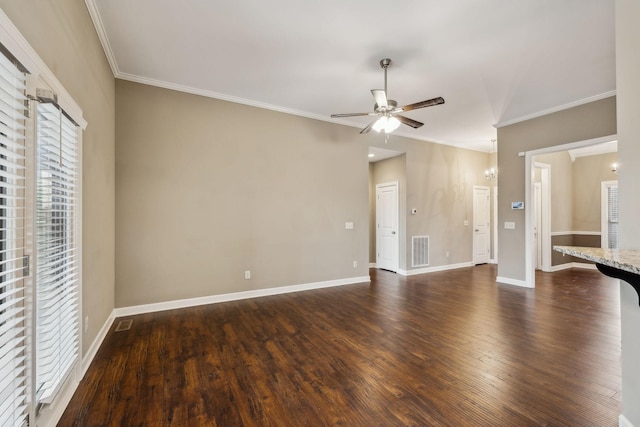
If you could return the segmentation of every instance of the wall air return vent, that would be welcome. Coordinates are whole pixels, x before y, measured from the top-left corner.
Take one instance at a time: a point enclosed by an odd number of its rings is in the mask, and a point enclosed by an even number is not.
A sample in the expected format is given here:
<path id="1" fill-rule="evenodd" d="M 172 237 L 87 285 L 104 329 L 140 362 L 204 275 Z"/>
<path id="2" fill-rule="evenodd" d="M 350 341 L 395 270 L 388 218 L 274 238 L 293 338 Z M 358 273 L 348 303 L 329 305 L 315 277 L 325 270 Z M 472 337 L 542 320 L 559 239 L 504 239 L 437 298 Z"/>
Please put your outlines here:
<path id="1" fill-rule="evenodd" d="M 429 236 L 412 236 L 412 267 L 421 267 L 429 265 Z"/>

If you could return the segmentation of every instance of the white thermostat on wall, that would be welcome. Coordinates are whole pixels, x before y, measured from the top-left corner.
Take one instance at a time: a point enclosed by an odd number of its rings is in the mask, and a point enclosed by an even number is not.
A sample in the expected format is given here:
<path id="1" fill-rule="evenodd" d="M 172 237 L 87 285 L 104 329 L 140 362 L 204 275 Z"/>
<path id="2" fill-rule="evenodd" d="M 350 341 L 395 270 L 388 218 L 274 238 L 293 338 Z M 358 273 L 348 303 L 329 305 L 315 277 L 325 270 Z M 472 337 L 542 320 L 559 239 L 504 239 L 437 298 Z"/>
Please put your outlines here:
<path id="1" fill-rule="evenodd" d="M 511 208 L 520 210 L 524 209 L 524 202 L 512 202 L 511 204 Z"/>

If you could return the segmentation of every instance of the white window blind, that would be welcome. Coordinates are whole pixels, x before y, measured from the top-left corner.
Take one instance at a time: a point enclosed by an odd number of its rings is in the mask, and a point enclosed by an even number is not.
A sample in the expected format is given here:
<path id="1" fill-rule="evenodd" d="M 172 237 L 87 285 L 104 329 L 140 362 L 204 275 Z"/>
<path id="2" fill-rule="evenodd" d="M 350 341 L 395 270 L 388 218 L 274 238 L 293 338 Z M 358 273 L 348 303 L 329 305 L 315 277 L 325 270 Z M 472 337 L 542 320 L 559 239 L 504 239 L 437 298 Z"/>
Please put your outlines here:
<path id="1" fill-rule="evenodd" d="M 36 196 L 36 255 L 37 259 L 36 278 L 37 312 L 36 335 L 37 383 L 36 390 L 38 401 L 42 403 L 50 403 L 78 359 L 79 318 L 79 273 L 77 232 L 78 192 L 78 142 L 76 125 L 55 105 L 41 102 L 37 108 L 37 173 Z"/>
<path id="2" fill-rule="evenodd" d="M 0 426 L 21 426 L 27 423 L 27 393 L 26 362 L 27 358 L 26 337 L 24 265 L 25 193 L 25 162 L 24 113 L 26 109 L 24 104 L 25 74 L 1 53 L 0 56 Z"/>

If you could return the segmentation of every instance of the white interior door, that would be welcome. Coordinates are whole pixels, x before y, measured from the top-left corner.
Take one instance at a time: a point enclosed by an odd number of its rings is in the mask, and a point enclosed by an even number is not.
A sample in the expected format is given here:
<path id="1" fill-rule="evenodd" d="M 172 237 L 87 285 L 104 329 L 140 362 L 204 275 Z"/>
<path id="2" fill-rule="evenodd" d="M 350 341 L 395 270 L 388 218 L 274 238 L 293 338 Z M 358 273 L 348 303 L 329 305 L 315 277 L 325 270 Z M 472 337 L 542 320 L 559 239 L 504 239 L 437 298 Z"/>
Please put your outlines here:
<path id="1" fill-rule="evenodd" d="M 488 263 L 490 256 L 490 191 L 489 187 L 474 186 L 473 191 L 473 263 L 478 264 Z"/>
<path id="2" fill-rule="evenodd" d="M 379 268 L 397 272 L 398 268 L 398 255 L 399 251 L 398 238 L 398 182 L 393 183 L 379 184 L 376 187 L 376 251 L 377 255 L 376 260 L 376 266 Z"/>
<path id="3" fill-rule="evenodd" d="M 542 226 L 542 204 L 541 191 L 542 187 L 540 182 L 536 182 L 534 185 L 534 191 L 533 195 L 534 201 L 534 240 L 536 248 L 535 255 L 536 253 L 536 260 L 535 264 L 537 269 L 542 269 L 542 240 L 541 236 Z"/>

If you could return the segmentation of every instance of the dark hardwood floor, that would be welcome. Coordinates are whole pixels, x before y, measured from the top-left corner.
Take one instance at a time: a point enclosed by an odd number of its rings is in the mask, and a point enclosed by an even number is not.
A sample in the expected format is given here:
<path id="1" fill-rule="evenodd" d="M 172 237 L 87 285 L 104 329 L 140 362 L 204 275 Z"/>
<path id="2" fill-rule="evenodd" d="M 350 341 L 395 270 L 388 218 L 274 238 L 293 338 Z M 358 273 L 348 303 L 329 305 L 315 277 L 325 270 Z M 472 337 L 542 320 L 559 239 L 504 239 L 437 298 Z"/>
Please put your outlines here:
<path id="1" fill-rule="evenodd" d="M 496 266 L 483 266 L 408 277 L 372 269 L 372 282 L 135 316 L 130 331 L 110 331 L 58 425 L 63 426 L 535 426 L 617 426 L 621 410 L 619 284 L 596 271 L 570 270 L 554 273 L 538 273 L 536 290 L 495 284 Z"/>

